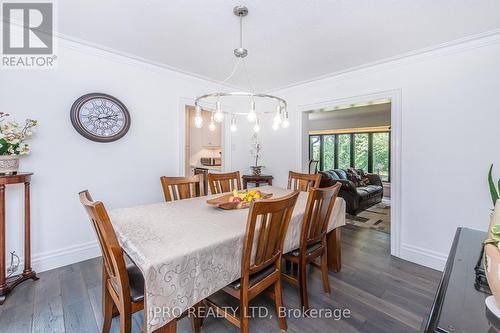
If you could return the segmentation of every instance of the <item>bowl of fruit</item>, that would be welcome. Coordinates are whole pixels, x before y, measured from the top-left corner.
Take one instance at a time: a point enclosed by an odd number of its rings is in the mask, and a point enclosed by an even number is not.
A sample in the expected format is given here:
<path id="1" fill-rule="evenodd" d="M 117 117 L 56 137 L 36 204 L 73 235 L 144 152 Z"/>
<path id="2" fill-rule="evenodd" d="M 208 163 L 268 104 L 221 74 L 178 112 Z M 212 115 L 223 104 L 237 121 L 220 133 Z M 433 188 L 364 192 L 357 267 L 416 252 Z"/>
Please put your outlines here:
<path id="1" fill-rule="evenodd" d="M 224 195 L 207 200 L 208 204 L 224 209 L 228 210 L 235 209 L 240 209 L 249 208 L 252 201 L 260 199 L 264 199 L 272 197 L 272 193 L 263 193 L 259 190 L 244 191 L 238 191 L 234 190 L 232 193 L 228 193 Z"/>

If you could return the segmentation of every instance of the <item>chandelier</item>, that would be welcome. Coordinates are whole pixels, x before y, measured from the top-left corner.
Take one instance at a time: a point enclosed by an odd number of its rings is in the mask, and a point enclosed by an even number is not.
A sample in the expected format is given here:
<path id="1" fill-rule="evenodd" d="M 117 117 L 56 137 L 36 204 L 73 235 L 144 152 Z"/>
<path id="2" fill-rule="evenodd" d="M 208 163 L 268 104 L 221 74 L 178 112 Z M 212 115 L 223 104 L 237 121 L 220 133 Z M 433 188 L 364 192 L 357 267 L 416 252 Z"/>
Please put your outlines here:
<path id="1" fill-rule="evenodd" d="M 277 131 L 280 127 L 285 128 L 289 127 L 288 113 L 286 109 L 287 105 L 286 101 L 279 97 L 267 94 L 252 92 L 213 92 L 197 97 L 195 101 L 195 112 L 194 123 L 196 128 L 203 128 L 202 109 L 200 105 L 203 102 L 215 102 L 215 110 L 212 110 L 210 121 L 208 127 L 210 131 L 216 130 L 216 123 L 222 123 L 226 115 L 230 116 L 230 130 L 233 132 L 237 131 L 237 116 L 245 115 L 249 122 L 253 123 L 253 131 L 257 133 L 261 128 L 261 122 L 266 115 L 272 115 L 272 129 Z M 233 10 L 234 15 L 240 18 L 240 46 L 234 50 L 234 54 L 237 59 L 229 76 L 224 80 L 220 82 L 220 86 L 229 81 L 236 72 L 241 63 L 244 69 L 244 73 L 251 89 L 253 90 L 246 68 L 245 58 L 248 54 L 248 50 L 243 47 L 243 38 L 242 29 L 243 19 L 248 13 L 248 8 L 244 6 L 236 6 Z M 224 112 L 221 107 L 221 100 L 232 97 L 240 97 L 247 98 L 249 107 L 247 112 Z M 274 105 L 274 110 L 268 111 L 256 109 L 256 100 L 270 100 Z"/>

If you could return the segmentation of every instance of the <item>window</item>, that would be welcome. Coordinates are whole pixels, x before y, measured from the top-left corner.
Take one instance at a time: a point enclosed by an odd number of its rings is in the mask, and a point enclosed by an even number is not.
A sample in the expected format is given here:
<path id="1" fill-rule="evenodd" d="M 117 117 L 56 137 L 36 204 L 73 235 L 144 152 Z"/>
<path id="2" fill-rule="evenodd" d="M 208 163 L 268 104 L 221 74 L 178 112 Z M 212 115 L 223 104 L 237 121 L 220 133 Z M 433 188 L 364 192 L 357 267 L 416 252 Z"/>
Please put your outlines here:
<path id="1" fill-rule="evenodd" d="M 310 157 L 311 159 L 319 161 L 320 159 L 320 136 L 310 136 Z"/>
<path id="2" fill-rule="evenodd" d="M 354 167 L 357 169 L 361 169 L 366 172 L 370 169 L 368 168 L 369 160 L 369 133 L 358 133 L 354 135 Z"/>
<path id="3" fill-rule="evenodd" d="M 383 132 L 353 133 L 310 135 L 310 159 L 320 160 L 319 170 L 329 170 L 339 168 L 346 169 L 352 167 L 357 169 L 361 169 L 369 173 L 378 173 L 381 177 L 383 181 L 390 181 L 390 134 L 387 130 Z"/>
<path id="4" fill-rule="evenodd" d="M 351 135 L 349 134 L 340 134 L 342 135 L 338 135 L 338 168 L 342 168 L 344 169 L 348 168 L 352 166 L 351 159 Z"/>
<path id="5" fill-rule="evenodd" d="M 389 133 L 373 133 L 373 170 L 381 176 L 382 180 L 387 181 L 389 180 L 389 166 L 390 162 L 389 147 Z"/>
<path id="6" fill-rule="evenodd" d="M 333 135 L 324 135 L 323 138 L 323 165 L 325 170 L 335 169 L 335 136 Z"/>

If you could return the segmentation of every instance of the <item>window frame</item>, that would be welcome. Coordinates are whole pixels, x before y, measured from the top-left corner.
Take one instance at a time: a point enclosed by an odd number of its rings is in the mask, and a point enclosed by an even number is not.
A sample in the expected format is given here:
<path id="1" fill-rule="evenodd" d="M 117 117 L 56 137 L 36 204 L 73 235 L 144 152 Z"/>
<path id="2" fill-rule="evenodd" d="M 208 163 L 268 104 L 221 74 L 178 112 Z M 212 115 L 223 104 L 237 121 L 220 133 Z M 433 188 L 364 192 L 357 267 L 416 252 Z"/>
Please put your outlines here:
<path id="1" fill-rule="evenodd" d="M 312 159 L 312 152 L 311 137 L 319 137 L 320 151 L 319 170 L 324 171 L 324 136 L 334 136 L 334 170 L 339 168 L 339 144 L 338 135 L 350 135 L 350 167 L 355 168 L 355 134 L 368 134 L 368 173 L 374 173 L 373 156 L 373 134 L 380 133 L 388 133 L 388 159 L 389 163 L 388 168 L 388 178 L 386 182 L 391 182 L 391 130 L 378 130 L 374 131 L 362 131 L 334 133 L 314 134 L 309 133 L 309 158 Z"/>

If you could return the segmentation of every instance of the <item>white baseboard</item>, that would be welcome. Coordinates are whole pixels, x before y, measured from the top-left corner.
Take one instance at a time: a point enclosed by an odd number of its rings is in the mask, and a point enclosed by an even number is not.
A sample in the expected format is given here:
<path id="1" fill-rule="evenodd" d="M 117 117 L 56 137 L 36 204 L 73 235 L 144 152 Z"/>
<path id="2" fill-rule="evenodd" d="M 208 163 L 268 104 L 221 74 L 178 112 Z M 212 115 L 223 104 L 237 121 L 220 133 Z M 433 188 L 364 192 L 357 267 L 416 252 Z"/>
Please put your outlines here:
<path id="1" fill-rule="evenodd" d="M 447 259 L 447 255 L 445 254 L 429 250 L 419 247 L 407 244 L 401 244 L 400 253 L 400 258 L 428 267 L 441 271 L 444 269 Z"/>
<path id="2" fill-rule="evenodd" d="M 97 257 L 102 255 L 96 241 L 91 241 L 89 242 L 83 243 L 56 250 L 34 254 L 32 257 L 32 269 L 38 273 L 60 267 Z M 22 259 L 21 259 L 18 270 L 15 274 L 22 272 L 24 263 Z"/>

